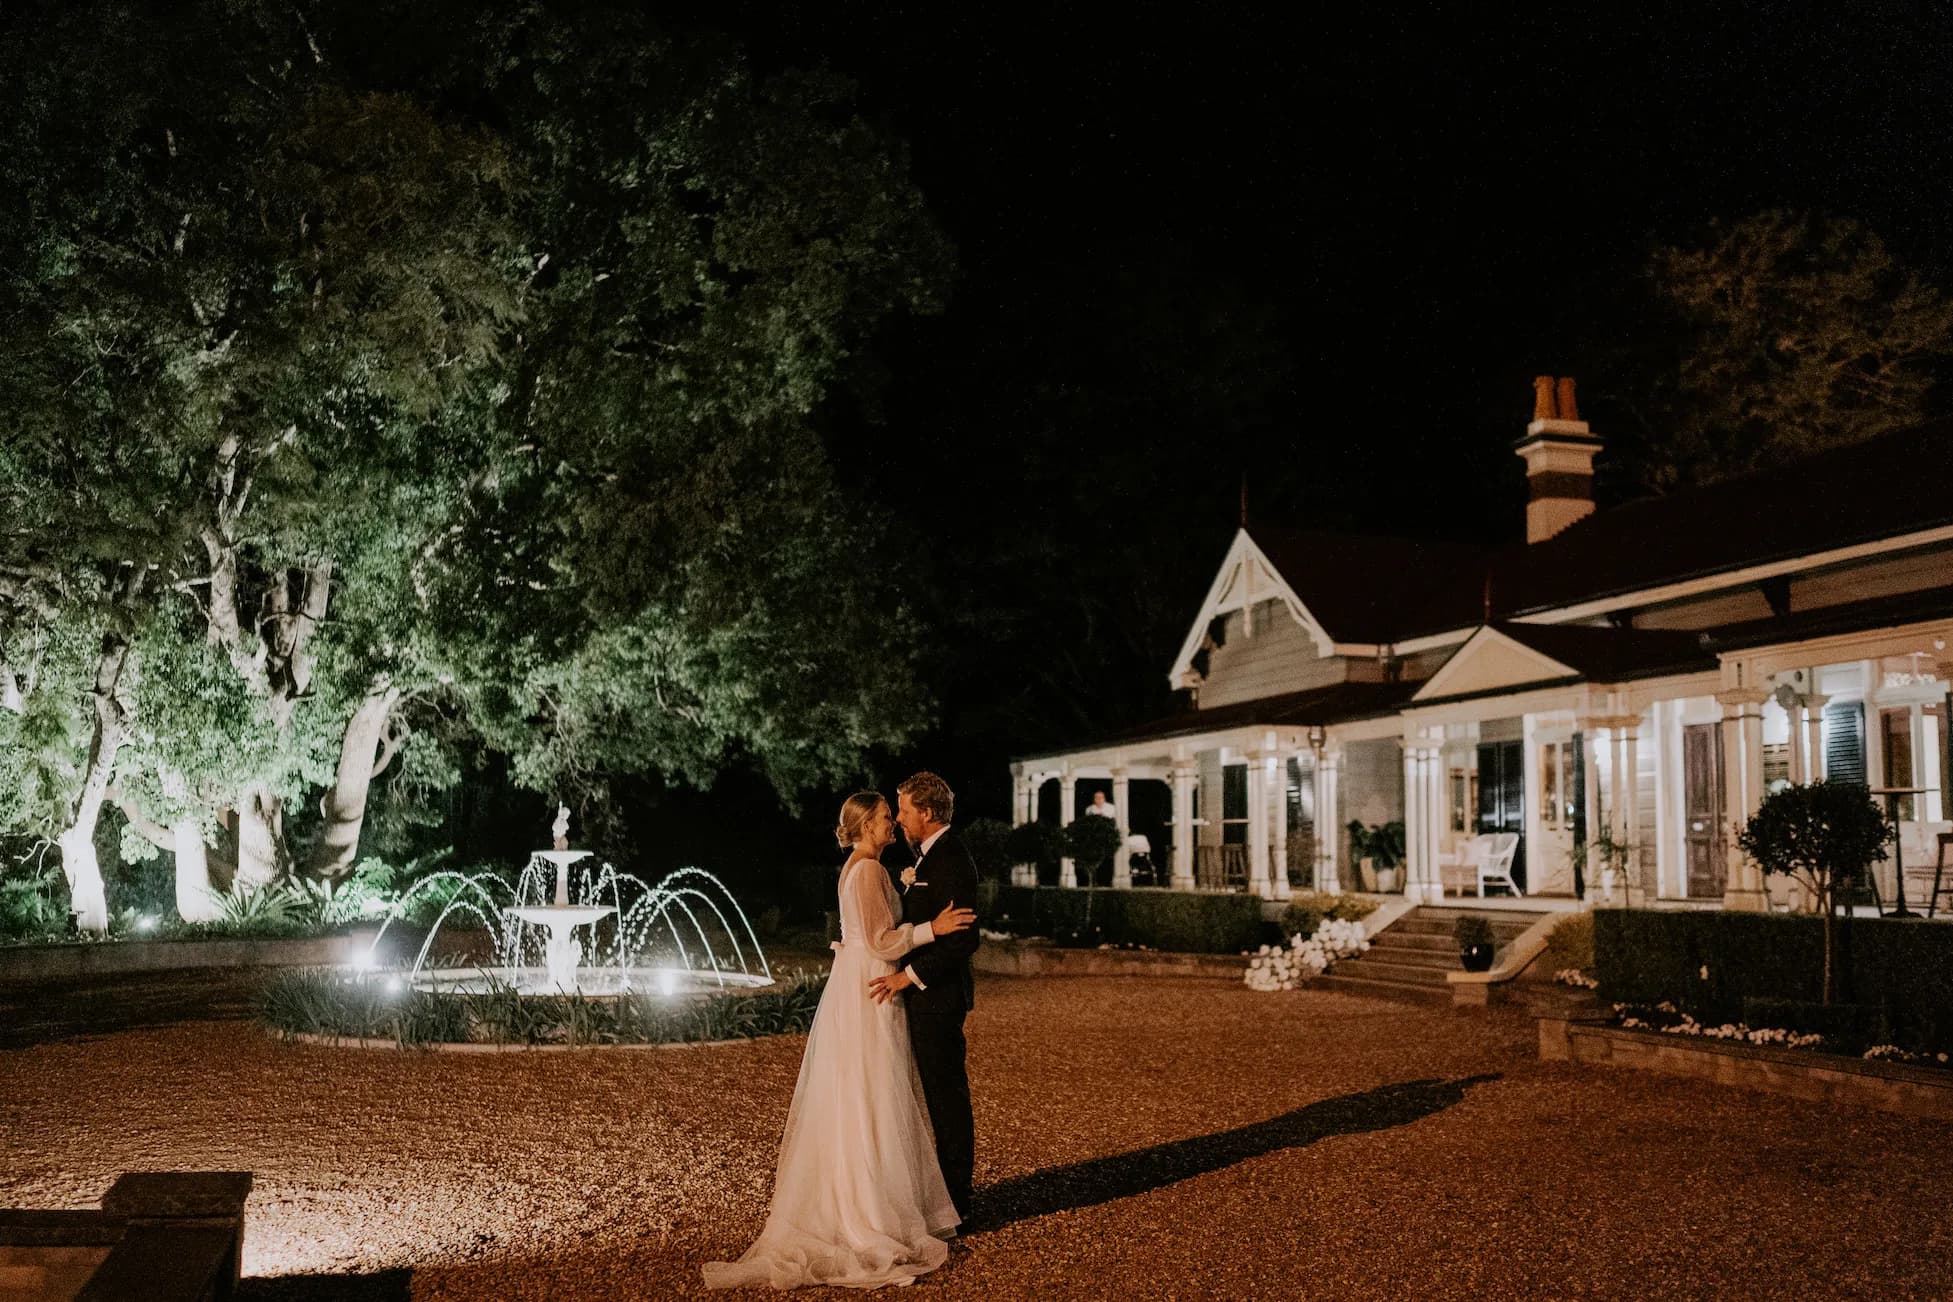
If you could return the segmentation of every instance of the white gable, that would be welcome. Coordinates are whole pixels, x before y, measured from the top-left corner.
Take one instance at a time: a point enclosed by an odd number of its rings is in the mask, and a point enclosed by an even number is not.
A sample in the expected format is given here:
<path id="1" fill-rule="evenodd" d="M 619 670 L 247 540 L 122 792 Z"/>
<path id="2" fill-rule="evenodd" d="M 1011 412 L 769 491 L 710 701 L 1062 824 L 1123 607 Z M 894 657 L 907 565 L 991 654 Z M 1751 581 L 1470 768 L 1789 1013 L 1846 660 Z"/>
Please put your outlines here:
<path id="1" fill-rule="evenodd" d="M 1413 700 L 1426 700 L 1494 691 L 1580 676 L 1577 670 L 1535 650 L 1488 626 L 1479 628 L 1414 695 Z"/>
<path id="2" fill-rule="evenodd" d="M 1197 685 L 1199 678 L 1192 661 L 1201 648 L 1212 620 L 1239 609 L 1249 622 L 1248 633 L 1252 635 L 1253 608 L 1260 603 L 1279 599 L 1289 616 L 1308 633 L 1321 657 L 1333 654 L 1333 642 L 1245 530 L 1239 530 L 1170 671 L 1169 682 L 1176 689 Z"/>

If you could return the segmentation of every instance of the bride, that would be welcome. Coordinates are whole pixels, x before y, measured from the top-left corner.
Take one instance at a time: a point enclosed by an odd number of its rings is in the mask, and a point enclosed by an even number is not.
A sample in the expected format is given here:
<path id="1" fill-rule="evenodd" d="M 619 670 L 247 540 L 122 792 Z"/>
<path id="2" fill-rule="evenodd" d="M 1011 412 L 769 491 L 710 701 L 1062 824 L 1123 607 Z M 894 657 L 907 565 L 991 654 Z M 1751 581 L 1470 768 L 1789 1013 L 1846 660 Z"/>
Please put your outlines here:
<path id="1" fill-rule="evenodd" d="M 945 1262 L 948 1237 L 960 1221 L 941 1174 L 903 1010 L 898 1001 L 877 1005 L 869 995 L 870 982 L 895 971 L 894 963 L 915 948 L 974 924 L 974 911 L 950 904 L 932 922 L 899 923 L 900 901 L 878 857 L 894 836 L 889 805 L 879 794 L 863 791 L 843 803 L 836 842 L 852 850 L 839 882 L 842 938 L 808 1038 L 779 1154 L 772 1205 L 762 1235 L 737 1262 L 708 1262 L 703 1269 L 707 1287 L 835 1285 L 864 1288 L 907 1283 Z"/>

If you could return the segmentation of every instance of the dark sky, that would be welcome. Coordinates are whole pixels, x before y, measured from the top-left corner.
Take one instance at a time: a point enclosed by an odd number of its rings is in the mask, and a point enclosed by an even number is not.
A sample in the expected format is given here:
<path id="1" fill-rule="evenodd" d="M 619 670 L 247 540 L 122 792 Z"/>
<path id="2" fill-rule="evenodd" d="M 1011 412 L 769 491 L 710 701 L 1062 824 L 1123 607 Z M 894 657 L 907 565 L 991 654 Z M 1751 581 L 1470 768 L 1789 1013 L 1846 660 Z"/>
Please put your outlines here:
<path id="1" fill-rule="evenodd" d="M 1530 376 L 1573 366 L 1575 332 L 1605 329 L 1605 312 L 1655 240 L 1691 239 L 1712 219 L 1783 205 L 1863 218 L 1909 259 L 1946 272 L 1945 217 L 1953 190 L 1953 43 L 1947 8 L 1921 5 L 1563 5 L 1517 20 L 1486 6 L 1368 5 L 1336 18 L 1278 5 L 1141 3 L 1087 17 L 1087 6 L 865 4 L 713 7 L 765 64 L 825 60 L 860 81 L 866 102 L 912 145 L 916 174 L 960 249 L 965 274 L 952 315 L 923 341 L 933 369 L 945 353 L 977 354 L 1022 324 L 999 314 L 1015 286 L 1087 267 L 1144 275 L 1154 259 L 1245 281 L 1250 302 L 1280 313 L 1282 345 L 1297 366 L 1290 424 L 1245 457 L 1296 442 L 1317 458 L 1374 463 L 1373 450 L 1408 445 L 1423 468 L 1388 458 L 1403 499 L 1439 533 L 1487 531 L 1455 487 L 1461 472 L 1518 491 L 1518 464 L 1506 449 L 1529 413 Z"/>

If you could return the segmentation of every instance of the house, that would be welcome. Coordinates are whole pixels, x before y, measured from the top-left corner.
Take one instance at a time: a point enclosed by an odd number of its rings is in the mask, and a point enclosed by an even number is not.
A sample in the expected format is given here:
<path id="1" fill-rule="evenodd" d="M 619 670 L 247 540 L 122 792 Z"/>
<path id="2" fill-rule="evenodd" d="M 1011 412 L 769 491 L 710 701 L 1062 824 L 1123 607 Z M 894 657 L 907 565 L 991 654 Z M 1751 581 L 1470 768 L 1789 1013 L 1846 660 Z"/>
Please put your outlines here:
<path id="1" fill-rule="evenodd" d="M 1415 903 L 1439 904 L 1479 885 L 1460 855 L 1482 833 L 1518 834 L 1511 876 L 1528 895 L 1567 900 L 1599 898 L 1588 848 L 1605 840 L 1626 850 L 1617 902 L 1788 907 L 1737 849 L 1734 834 L 1773 786 L 1828 777 L 1910 792 L 1890 798 L 1914 900 L 1953 810 L 1947 727 L 1953 655 L 1953 425 L 1909 429 L 1735 480 L 1596 512 L 1590 485 L 1602 442 L 1577 415 L 1571 381 L 1539 380 L 1533 419 L 1516 445 L 1530 486 L 1525 544 L 1478 546 L 1253 526 L 1238 531 L 1168 673 L 1190 702 L 1182 713 L 1062 751 L 1021 756 L 1013 763 L 1018 821 L 1034 816 L 1041 786 L 1058 783 L 1062 818 L 1073 818 L 1079 789 L 1108 787 L 1124 828 L 1142 804 L 1166 812 L 1154 824 L 1160 886 L 1246 890 L 1278 901 L 1302 886 L 1335 892 L 1359 884 L 1342 827 L 1403 821 L 1407 860 L 1398 888 Z M 1131 855 L 1120 855 L 1113 884 L 1132 885 Z M 1888 862 L 1881 890 L 1898 886 Z"/>

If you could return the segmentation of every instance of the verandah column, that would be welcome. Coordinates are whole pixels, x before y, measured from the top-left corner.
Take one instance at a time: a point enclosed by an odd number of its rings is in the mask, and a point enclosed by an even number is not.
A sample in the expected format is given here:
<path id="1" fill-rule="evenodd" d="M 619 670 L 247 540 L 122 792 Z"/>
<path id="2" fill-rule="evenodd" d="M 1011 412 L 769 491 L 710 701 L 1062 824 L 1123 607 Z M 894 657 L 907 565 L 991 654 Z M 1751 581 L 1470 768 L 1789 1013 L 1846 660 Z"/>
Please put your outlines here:
<path id="1" fill-rule="evenodd" d="M 1061 801 L 1060 810 L 1060 824 L 1062 828 L 1069 828 L 1076 818 L 1076 778 L 1068 769 L 1060 778 Z M 1074 887 L 1078 885 L 1075 860 L 1067 855 L 1060 858 L 1060 875 L 1059 886 Z"/>
<path id="2" fill-rule="evenodd" d="M 1014 813 L 1013 826 L 1020 826 L 1033 820 L 1036 815 L 1036 800 L 1037 780 L 1025 770 L 1022 764 L 1012 766 L 1014 785 Z M 1011 869 L 1012 885 L 1036 885 L 1036 865 L 1013 864 Z"/>
<path id="3" fill-rule="evenodd" d="M 1194 833 L 1193 816 L 1195 763 L 1190 757 L 1175 757 L 1172 769 L 1173 805 L 1172 888 L 1178 890 L 1194 890 Z"/>
<path id="4" fill-rule="evenodd" d="M 1131 888 L 1130 852 L 1125 844 L 1131 832 L 1129 796 L 1129 774 L 1125 768 L 1114 768 L 1112 773 L 1115 820 L 1121 835 L 1120 845 L 1114 857 L 1112 886 L 1116 889 Z"/>
<path id="5" fill-rule="evenodd" d="M 1419 737 L 1406 742 L 1406 896 L 1416 903 L 1437 903 L 1442 901 L 1442 880 L 1437 858 L 1443 802 L 1443 741 Z"/>
<path id="6" fill-rule="evenodd" d="M 1625 841 L 1628 851 L 1624 864 L 1626 879 L 1622 884 L 1625 902 L 1631 907 L 1639 907 L 1643 902 L 1642 871 L 1639 826 L 1638 736 L 1641 722 L 1640 716 L 1634 715 L 1624 719 L 1624 761 L 1626 802 L 1623 821 Z"/>
<path id="7" fill-rule="evenodd" d="M 1807 781 L 1824 780 L 1827 770 L 1823 733 L 1824 711 L 1830 697 L 1813 693 L 1804 697 L 1805 722 L 1808 732 L 1808 756 Z M 1816 681 L 1817 670 L 1814 666 L 1811 672 L 1812 682 Z"/>
<path id="8" fill-rule="evenodd" d="M 1762 801 L 1762 705 L 1769 695 L 1764 689 L 1741 687 L 1722 690 L 1714 696 L 1723 711 L 1721 730 L 1724 761 L 1725 799 L 1724 853 L 1725 857 L 1725 907 L 1732 910 L 1762 911 L 1768 906 L 1759 871 L 1738 846 L 1735 838 Z"/>
<path id="9" fill-rule="evenodd" d="M 1288 828 L 1287 773 L 1288 758 L 1278 751 L 1270 760 L 1270 800 L 1272 820 L 1271 862 L 1272 884 L 1271 898 L 1281 902 L 1291 898 L 1292 892 L 1289 880 L 1287 832 Z"/>
<path id="10" fill-rule="evenodd" d="M 1341 750 L 1325 747 L 1318 749 L 1314 771 L 1316 844 L 1315 875 L 1316 890 L 1331 894 L 1341 894 L 1338 858 L 1339 843 L 1338 780 Z"/>
<path id="11" fill-rule="evenodd" d="M 1248 754 L 1247 791 L 1248 845 L 1247 892 L 1266 899 L 1271 891 L 1269 876 L 1267 788 L 1265 777 L 1267 753 L 1258 749 Z"/>

